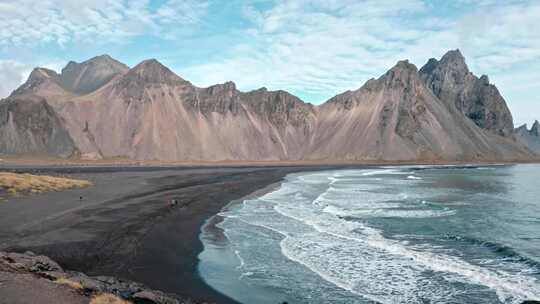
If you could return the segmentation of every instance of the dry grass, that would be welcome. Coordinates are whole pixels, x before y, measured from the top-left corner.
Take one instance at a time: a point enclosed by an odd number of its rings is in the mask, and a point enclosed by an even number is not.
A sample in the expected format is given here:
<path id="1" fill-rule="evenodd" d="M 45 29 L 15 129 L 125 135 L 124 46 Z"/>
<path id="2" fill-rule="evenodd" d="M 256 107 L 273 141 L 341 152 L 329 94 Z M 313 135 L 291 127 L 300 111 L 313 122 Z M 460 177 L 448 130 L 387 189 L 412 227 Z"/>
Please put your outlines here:
<path id="1" fill-rule="evenodd" d="M 79 282 L 75 281 L 65 278 L 60 278 L 56 280 L 55 283 L 68 286 L 74 289 L 78 290 L 82 290 L 83 288 L 82 284 Z"/>
<path id="2" fill-rule="evenodd" d="M 122 299 L 112 294 L 101 294 L 94 296 L 91 300 L 89 304 L 133 304 L 130 302 Z"/>
<path id="3" fill-rule="evenodd" d="M 92 183 L 88 181 L 48 176 L 43 176 L 27 174 L 21 174 L 6 172 L 0 172 L 0 189 L 4 190 L 11 195 L 29 194 L 53 191 L 60 191 L 75 188 L 80 188 L 92 186 Z"/>

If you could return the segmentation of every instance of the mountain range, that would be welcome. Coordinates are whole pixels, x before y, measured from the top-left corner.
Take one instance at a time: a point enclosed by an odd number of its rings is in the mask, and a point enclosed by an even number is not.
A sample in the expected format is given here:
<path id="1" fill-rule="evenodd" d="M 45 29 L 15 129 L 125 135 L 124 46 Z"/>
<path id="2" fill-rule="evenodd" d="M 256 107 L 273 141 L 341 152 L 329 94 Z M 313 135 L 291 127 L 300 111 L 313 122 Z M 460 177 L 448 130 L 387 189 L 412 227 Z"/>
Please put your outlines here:
<path id="1" fill-rule="evenodd" d="M 81 63 L 71 62 L 59 73 L 45 68 L 35 68 L 26 82 L 0 103 L 0 154 L 21 156 L 74 158 L 79 159 L 126 158 L 140 160 L 183 161 L 277 161 L 281 160 L 360 161 L 525 161 L 540 158 L 540 142 L 538 121 L 529 131 L 526 126 L 514 129 L 512 115 L 499 91 L 486 76 L 477 77 L 470 72 L 460 50 L 448 51 L 440 60 L 431 59 L 420 69 L 407 61 L 401 61 L 377 79 L 370 79 L 359 89 L 342 93 L 317 106 L 307 103 L 285 91 L 270 91 L 264 88 L 248 92 L 239 91 L 233 82 L 201 88 L 180 77 L 155 59 L 146 60 L 131 68 L 107 55 L 98 56 Z"/>

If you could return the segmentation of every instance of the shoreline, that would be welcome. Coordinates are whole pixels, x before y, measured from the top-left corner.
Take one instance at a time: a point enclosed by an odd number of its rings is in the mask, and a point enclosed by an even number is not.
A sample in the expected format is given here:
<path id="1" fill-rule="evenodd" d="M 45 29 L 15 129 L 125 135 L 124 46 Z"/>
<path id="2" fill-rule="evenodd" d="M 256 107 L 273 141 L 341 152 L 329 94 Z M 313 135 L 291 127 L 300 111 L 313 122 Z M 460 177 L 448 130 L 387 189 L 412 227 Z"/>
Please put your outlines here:
<path id="1" fill-rule="evenodd" d="M 455 160 L 451 161 L 443 160 L 333 160 L 282 160 L 260 161 L 252 161 L 248 160 L 236 161 L 223 160 L 219 161 L 159 161 L 120 159 L 84 160 L 74 159 L 19 157 L 5 157 L 0 156 L 0 168 L 6 168 L 15 170 L 20 169 L 50 169 L 51 167 L 62 168 L 90 168 L 115 169 L 119 168 L 128 169 L 144 168 L 155 169 L 186 168 L 196 169 L 199 168 L 235 168 L 258 167 L 262 168 L 275 167 L 309 167 L 332 166 L 395 166 L 418 165 L 499 165 L 524 164 L 535 164 L 540 163 L 540 158 L 523 160 L 524 159 L 510 159 L 504 160 L 496 159 L 474 160 Z"/>
<path id="2" fill-rule="evenodd" d="M 56 261 L 64 268 L 92 275 L 105 275 L 141 283 L 153 289 L 177 295 L 181 299 L 191 299 L 197 302 L 222 303 L 237 303 L 206 284 L 198 272 L 198 257 L 204 248 L 200 238 L 202 228 L 208 219 L 215 216 L 226 206 L 235 201 L 241 201 L 270 187 L 277 187 L 286 175 L 293 172 L 335 169 L 329 166 L 314 167 L 230 168 L 184 168 L 152 170 L 148 168 L 124 171 L 122 167 L 112 171 L 49 168 L 52 172 L 78 177 L 86 177 L 96 182 L 94 188 L 72 190 L 11 199 L 0 204 L 0 213 L 11 215 L 0 226 L 0 250 L 19 252 L 30 251 L 47 256 Z M 171 198 L 178 199 L 179 205 L 172 208 L 165 203 Z M 85 197 L 74 206 L 73 197 Z"/>
<path id="3" fill-rule="evenodd" d="M 105 275 L 141 283 L 153 289 L 177 295 L 181 299 L 191 299 L 196 302 L 223 303 L 237 303 L 205 283 L 199 272 L 199 255 L 205 250 L 201 237 L 203 228 L 224 209 L 247 199 L 267 193 L 278 188 L 286 175 L 299 172 L 356 168 L 372 168 L 380 166 L 293 166 L 269 167 L 157 168 L 141 167 L 79 168 L 51 167 L 39 169 L 40 173 L 49 171 L 76 177 L 86 177 L 95 182 L 95 187 L 19 198 L 7 203 L 0 203 L 0 214 L 10 214 L 0 225 L 0 250 L 23 252 L 28 250 L 51 257 L 67 269 L 83 272 L 89 275 Z M 178 200 L 178 206 L 172 207 L 166 203 L 173 198 Z M 73 202 L 73 197 L 84 196 L 84 201 Z M 472 166 L 485 164 L 467 164 Z"/>
<path id="4" fill-rule="evenodd" d="M 199 235 L 199 239 L 203 245 L 203 250 L 199 254 L 204 251 L 204 243 L 202 239 L 209 234 L 215 237 L 214 241 L 222 241 L 222 238 L 226 238 L 221 228 L 217 227 L 218 224 L 222 222 L 224 218 L 219 214 L 222 212 L 227 210 L 232 207 L 242 204 L 246 200 L 253 198 L 260 197 L 264 195 L 272 192 L 278 190 L 284 180 L 267 185 L 264 187 L 242 197 L 231 201 L 227 204 L 222 207 L 217 213 L 205 220 L 201 227 Z M 286 175 L 282 178 L 284 178 L 288 175 Z"/>

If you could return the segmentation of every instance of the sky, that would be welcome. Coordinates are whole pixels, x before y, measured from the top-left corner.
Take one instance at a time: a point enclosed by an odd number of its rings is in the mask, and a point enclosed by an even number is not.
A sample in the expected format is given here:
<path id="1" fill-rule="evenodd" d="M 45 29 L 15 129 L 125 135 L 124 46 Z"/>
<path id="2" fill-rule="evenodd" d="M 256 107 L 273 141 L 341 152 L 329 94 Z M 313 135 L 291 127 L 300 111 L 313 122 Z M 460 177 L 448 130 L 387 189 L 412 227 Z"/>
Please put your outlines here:
<path id="1" fill-rule="evenodd" d="M 41 66 L 59 71 L 71 60 L 80 62 L 105 53 L 131 66 L 149 58 L 156 58 L 183 78 L 201 87 L 233 80 L 240 90 L 246 91 L 262 87 L 287 90 L 307 102 L 318 104 L 343 91 L 357 89 L 368 79 L 379 77 L 399 60 L 406 59 L 420 67 L 431 57 L 440 58 L 446 51 L 460 48 L 472 72 L 478 75 L 487 74 L 505 98 L 514 116 L 515 124 L 531 123 L 540 116 L 540 0 L 327 0 L 86 0 L 0 0 L 0 97 L 4 97 L 23 82 L 34 67 Z"/>

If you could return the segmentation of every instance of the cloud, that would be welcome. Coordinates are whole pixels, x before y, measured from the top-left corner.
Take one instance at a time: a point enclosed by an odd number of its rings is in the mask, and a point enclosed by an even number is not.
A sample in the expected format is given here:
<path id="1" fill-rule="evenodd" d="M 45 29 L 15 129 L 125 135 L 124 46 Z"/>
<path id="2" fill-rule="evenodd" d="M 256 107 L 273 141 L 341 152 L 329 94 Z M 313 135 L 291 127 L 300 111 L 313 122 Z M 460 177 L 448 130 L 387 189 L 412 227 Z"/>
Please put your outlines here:
<path id="1" fill-rule="evenodd" d="M 200 0 L 168 0 L 159 5 L 147 0 L 96 0 L 90 1 L 68 0 L 21 0 L 12 2 L 0 1 L 0 45 L 15 46 L 53 43 L 63 46 L 69 42 L 76 41 L 109 42 L 113 41 L 120 42 L 124 39 L 144 34 L 157 35 L 169 35 L 178 27 L 196 23 L 206 14 L 207 2 Z"/>
<path id="2" fill-rule="evenodd" d="M 27 75 L 28 73 L 28 67 L 21 63 L 15 61 L 9 60 L 0 60 L 0 98 L 8 96 L 14 88 L 21 84 Z"/>
<path id="3" fill-rule="evenodd" d="M 412 40 L 420 39 L 425 32 L 421 26 L 410 28 L 399 26 L 402 21 L 424 12 L 427 8 L 422 1 L 346 1 L 323 0 L 319 1 L 294 0 L 290 1 L 277 1 L 271 8 L 262 10 L 250 4 L 243 9 L 244 16 L 251 22 L 251 26 L 246 30 L 247 42 L 233 48 L 228 54 L 209 63 L 182 70 L 182 74 L 203 85 L 234 79 L 244 89 L 254 88 L 263 84 L 275 89 L 280 88 L 309 95 L 328 96 L 334 93 L 360 86 L 362 82 L 388 68 L 391 63 L 400 59 L 398 51 L 406 46 Z"/>
<path id="4" fill-rule="evenodd" d="M 184 77 L 203 87 L 233 79 L 243 91 L 265 86 L 271 89 L 285 89 L 309 101 L 318 103 L 346 90 L 359 88 L 369 78 L 378 77 L 399 60 L 408 59 L 419 66 L 432 57 L 439 57 L 450 49 L 459 48 L 463 52 L 472 71 L 478 74 L 488 74 L 506 98 L 519 120 L 525 118 L 527 104 L 536 100 L 533 92 L 540 90 L 537 74 L 540 62 L 540 2 L 532 0 L 460 0 L 452 1 L 430 0 L 199 0 L 98 0 L 88 1 L 68 0 L 27 0 L 11 1 L 0 0 L 0 50 L 10 58 L 20 62 L 34 60 L 35 54 L 57 58 L 74 46 L 100 44 L 97 48 L 108 54 L 115 45 L 118 54 L 138 60 L 142 57 L 165 57 L 181 66 L 172 66 Z M 10 69 L 11 76 L 2 76 L 8 88 L 19 79 Z M 129 50 L 124 49 L 123 42 L 134 42 Z M 188 39 L 182 39 L 184 34 L 191 34 Z M 165 39 L 156 43 L 153 38 Z"/>
<path id="5" fill-rule="evenodd" d="M 447 50 L 461 48 L 471 69 L 477 74 L 489 74 L 508 101 L 518 121 L 529 118 L 533 92 L 540 90 L 537 73 L 523 70 L 519 66 L 533 66 L 536 72 L 540 65 L 540 1 L 480 1 L 462 0 L 458 3 L 412 0 L 406 1 L 300 0 L 278 1 L 268 1 L 263 6 L 256 2 L 245 5 L 241 11 L 248 24 L 244 32 L 246 40 L 203 64 L 180 69 L 181 74 L 195 83 L 204 86 L 233 79 L 241 89 L 248 90 L 263 86 L 273 89 L 285 89 L 300 96 L 307 101 L 319 103 L 344 90 L 359 88 L 369 78 L 378 77 L 399 60 L 409 59 L 420 67 L 431 57 L 441 57 Z M 528 104 L 529 113 L 525 112 Z"/>

